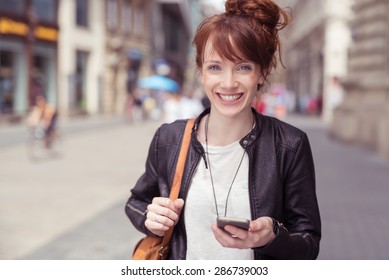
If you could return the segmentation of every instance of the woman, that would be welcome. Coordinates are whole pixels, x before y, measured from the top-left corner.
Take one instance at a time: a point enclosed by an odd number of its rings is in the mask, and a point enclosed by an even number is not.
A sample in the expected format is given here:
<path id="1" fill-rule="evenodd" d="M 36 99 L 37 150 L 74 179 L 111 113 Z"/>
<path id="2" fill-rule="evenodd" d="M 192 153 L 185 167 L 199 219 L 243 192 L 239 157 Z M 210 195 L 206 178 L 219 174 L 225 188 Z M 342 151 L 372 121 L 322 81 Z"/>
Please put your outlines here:
<path id="1" fill-rule="evenodd" d="M 252 102 L 277 61 L 275 55 L 280 46 L 278 31 L 286 25 L 288 20 L 287 14 L 270 0 L 227 0 L 226 12 L 206 19 L 199 27 L 193 41 L 196 51 L 196 60 L 204 90 L 211 103 L 211 107 L 203 112 L 196 120 L 193 130 L 179 197 L 175 202 L 168 199 L 179 147 L 185 124 L 183 119 L 170 124 L 162 125 L 157 131 L 151 143 L 145 171 L 135 186 L 126 206 L 126 213 L 136 228 L 147 235 L 163 236 L 170 226 L 175 226 L 169 255 L 169 259 L 314 259 L 318 256 L 321 233 L 321 224 L 315 189 L 314 167 L 310 146 L 306 134 L 298 129 L 276 119 L 261 115 L 251 108 Z M 230 225 L 219 228 L 216 224 L 216 218 L 225 216 L 250 219 L 248 230 Z"/>
<path id="2" fill-rule="evenodd" d="M 44 140 L 46 148 L 50 148 L 53 140 L 56 127 L 57 117 L 57 113 L 55 109 L 48 103 L 45 96 L 40 94 L 35 97 L 35 104 L 32 110 L 27 119 L 27 124 L 30 128 L 34 130 L 40 127 L 42 127 L 44 131 Z"/>

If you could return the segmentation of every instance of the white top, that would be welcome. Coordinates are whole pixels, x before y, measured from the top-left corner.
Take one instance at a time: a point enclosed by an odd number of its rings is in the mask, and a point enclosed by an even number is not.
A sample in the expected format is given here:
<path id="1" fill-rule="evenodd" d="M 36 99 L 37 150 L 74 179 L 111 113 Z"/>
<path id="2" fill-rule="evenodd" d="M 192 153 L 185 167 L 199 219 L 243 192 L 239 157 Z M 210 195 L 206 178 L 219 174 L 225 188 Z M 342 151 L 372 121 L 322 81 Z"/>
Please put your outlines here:
<path id="1" fill-rule="evenodd" d="M 209 170 L 205 168 L 205 164 L 202 158 L 193 177 L 186 201 L 185 212 L 185 220 L 187 239 L 187 252 L 186 259 L 209 259 L 213 260 L 230 259 L 254 259 L 253 249 L 241 249 L 223 248 L 215 238 L 211 228 L 211 224 L 216 224 L 217 217 L 211 180 Z M 225 146 L 208 146 L 209 156 L 216 195 L 216 199 L 218 204 L 219 215 L 224 216 L 225 208 L 225 204 L 228 192 L 244 152 L 238 141 Z M 245 218 L 251 220 L 251 216 L 248 187 L 248 157 L 245 152 L 244 158 L 232 187 L 228 200 L 227 213 L 227 217 Z"/>

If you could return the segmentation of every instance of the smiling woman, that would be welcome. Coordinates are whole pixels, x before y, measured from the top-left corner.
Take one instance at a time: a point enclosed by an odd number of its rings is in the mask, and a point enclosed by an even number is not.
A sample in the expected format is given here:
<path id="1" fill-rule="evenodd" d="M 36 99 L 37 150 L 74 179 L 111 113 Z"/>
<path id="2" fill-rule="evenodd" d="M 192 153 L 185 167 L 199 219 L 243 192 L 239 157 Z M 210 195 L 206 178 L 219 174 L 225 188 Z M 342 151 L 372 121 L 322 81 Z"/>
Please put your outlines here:
<path id="1" fill-rule="evenodd" d="M 226 0 L 225 12 L 208 18 L 198 26 L 193 42 L 196 50 L 196 60 L 203 88 L 211 104 L 195 121 L 182 182 L 179 199 L 172 201 L 166 198 L 169 194 L 179 147 L 186 121 L 181 120 L 161 126 L 156 133 L 150 146 L 145 172 L 137 182 L 126 205 L 126 213 L 137 229 L 148 235 L 164 236 L 170 227 L 174 226 L 168 259 L 315 259 L 318 255 L 321 236 L 321 224 L 315 189 L 315 171 L 309 142 L 306 134 L 297 128 L 273 118 L 258 113 L 251 107 L 254 99 L 271 71 L 278 63 L 276 53 L 280 51 L 279 30 L 288 24 L 288 14 L 270 0 Z M 249 221 L 248 230 L 231 221 Z M 216 225 L 221 216 L 232 224 Z"/>
<path id="2" fill-rule="evenodd" d="M 237 123 L 240 117 L 244 119 L 252 119 L 251 115 L 251 105 L 256 94 L 258 84 L 262 84 L 263 79 L 258 65 L 251 61 L 247 60 L 243 61 L 238 58 L 234 61 L 223 58 L 214 48 L 212 37 L 207 40 L 204 52 L 204 59 L 200 70 L 201 80 L 205 91 L 213 106 L 213 117 L 224 116 L 234 117 Z M 246 127 L 245 130 L 249 131 L 251 127 Z"/>

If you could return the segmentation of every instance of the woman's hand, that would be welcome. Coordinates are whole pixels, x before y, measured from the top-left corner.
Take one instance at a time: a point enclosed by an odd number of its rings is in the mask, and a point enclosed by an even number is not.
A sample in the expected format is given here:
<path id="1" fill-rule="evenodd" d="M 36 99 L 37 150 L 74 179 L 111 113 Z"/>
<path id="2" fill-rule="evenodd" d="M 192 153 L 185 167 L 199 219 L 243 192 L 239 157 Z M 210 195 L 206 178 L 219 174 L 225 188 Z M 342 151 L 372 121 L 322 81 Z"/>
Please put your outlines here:
<path id="1" fill-rule="evenodd" d="M 147 218 L 145 222 L 145 226 L 153 233 L 157 235 L 162 237 L 170 227 L 174 226 L 178 222 L 180 214 L 184 204 L 184 199 L 178 199 L 173 201 L 168 198 L 164 197 L 155 197 L 152 202 L 147 208 L 148 209 Z"/>
<path id="2" fill-rule="evenodd" d="M 250 226 L 248 231 L 237 227 L 228 225 L 224 227 L 224 230 L 217 227 L 217 225 L 211 225 L 214 235 L 216 239 L 223 247 L 232 248 L 238 248 L 243 249 L 254 248 L 264 246 L 268 244 L 275 239 L 275 235 L 273 231 L 273 220 L 269 217 L 262 217 L 250 222 Z"/>

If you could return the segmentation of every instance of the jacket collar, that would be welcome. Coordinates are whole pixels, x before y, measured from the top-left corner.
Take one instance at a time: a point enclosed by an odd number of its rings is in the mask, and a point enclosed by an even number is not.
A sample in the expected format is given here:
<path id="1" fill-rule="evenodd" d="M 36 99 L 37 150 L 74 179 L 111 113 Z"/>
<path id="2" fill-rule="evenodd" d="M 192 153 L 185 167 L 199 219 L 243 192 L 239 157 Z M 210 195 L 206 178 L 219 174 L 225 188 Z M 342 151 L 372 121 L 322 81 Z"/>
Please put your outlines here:
<path id="1" fill-rule="evenodd" d="M 260 121 L 262 116 L 253 108 L 252 107 L 252 111 L 254 115 L 255 120 L 255 124 L 253 129 L 244 137 L 239 141 L 240 145 L 245 149 L 248 147 L 259 138 L 261 129 L 261 121 Z M 210 108 L 207 108 L 196 118 L 194 126 L 192 130 L 192 144 L 193 142 L 198 149 L 200 146 L 202 151 L 202 146 L 200 142 L 198 141 L 197 136 L 198 129 L 201 119 L 210 113 Z"/>

